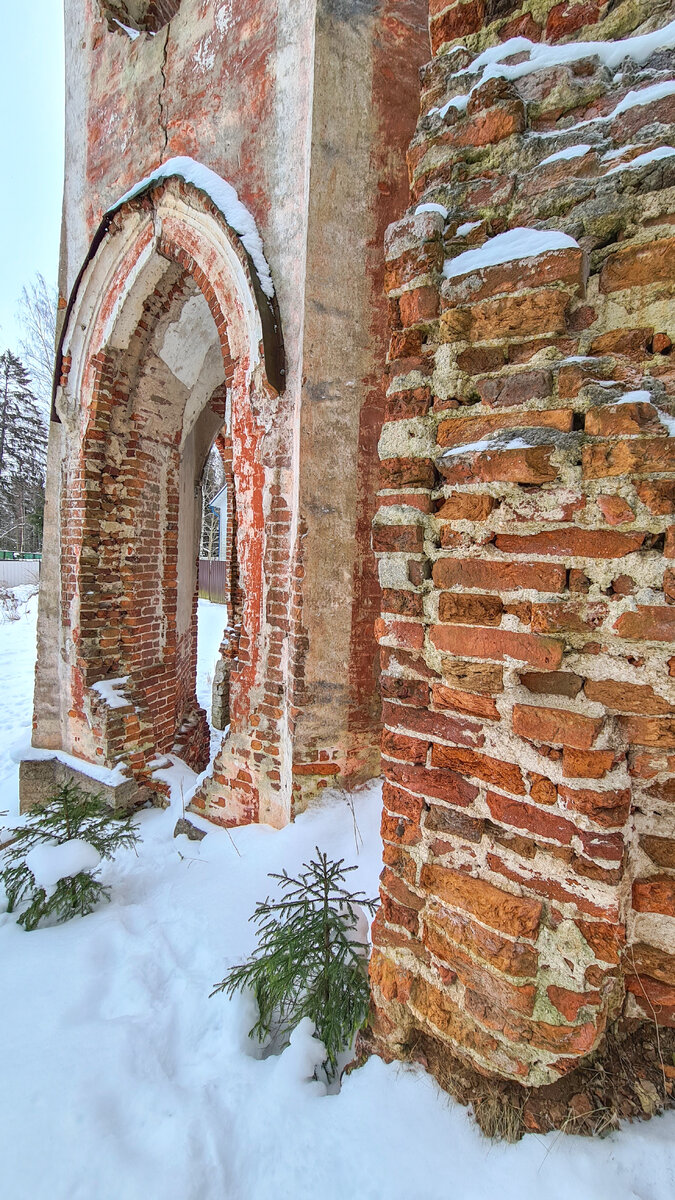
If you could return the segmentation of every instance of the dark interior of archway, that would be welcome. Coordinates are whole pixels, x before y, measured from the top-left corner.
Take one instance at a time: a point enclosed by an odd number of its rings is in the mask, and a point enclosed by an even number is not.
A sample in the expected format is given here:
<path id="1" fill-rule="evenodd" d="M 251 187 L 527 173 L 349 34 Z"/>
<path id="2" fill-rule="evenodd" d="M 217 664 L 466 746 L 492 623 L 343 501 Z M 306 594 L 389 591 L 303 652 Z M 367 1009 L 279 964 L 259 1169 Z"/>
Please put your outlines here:
<path id="1" fill-rule="evenodd" d="M 84 488 L 87 495 L 87 545 L 80 562 L 80 658 L 85 686 L 108 678 L 126 677 L 137 713 L 157 751 L 176 751 L 198 770 L 208 761 L 209 731 L 195 695 L 197 652 L 197 567 L 201 514 L 199 485 L 208 451 L 224 426 L 226 394 L 223 359 L 218 333 L 205 299 L 189 275 L 169 261 L 141 307 L 134 331 L 101 353 L 100 379 L 83 453 Z"/>
<path id="2" fill-rule="evenodd" d="M 170 22 L 176 16 L 182 0 L 101 0 L 101 6 L 105 17 L 113 28 L 119 28 L 119 23 L 140 32 L 156 33 Z"/>

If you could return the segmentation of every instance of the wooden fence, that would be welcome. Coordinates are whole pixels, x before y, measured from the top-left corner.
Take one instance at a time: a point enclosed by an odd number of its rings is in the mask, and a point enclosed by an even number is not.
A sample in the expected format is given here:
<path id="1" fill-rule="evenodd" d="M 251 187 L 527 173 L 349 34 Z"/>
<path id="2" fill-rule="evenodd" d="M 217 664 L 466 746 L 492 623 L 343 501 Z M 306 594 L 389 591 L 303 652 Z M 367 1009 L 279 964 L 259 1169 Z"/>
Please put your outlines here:
<path id="1" fill-rule="evenodd" d="M 229 589 L 228 564 L 225 560 L 205 559 L 199 559 L 199 598 L 207 599 L 214 603 L 227 604 L 229 600 Z"/>

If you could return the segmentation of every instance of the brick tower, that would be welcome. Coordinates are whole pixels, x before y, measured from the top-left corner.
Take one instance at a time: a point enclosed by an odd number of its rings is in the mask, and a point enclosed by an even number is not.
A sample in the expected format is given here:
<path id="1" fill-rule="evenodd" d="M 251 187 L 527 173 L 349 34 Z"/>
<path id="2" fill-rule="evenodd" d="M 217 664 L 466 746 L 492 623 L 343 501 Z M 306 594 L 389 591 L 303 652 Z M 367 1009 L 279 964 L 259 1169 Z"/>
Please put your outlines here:
<path id="1" fill-rule="evenodd" d="M 675 282 L 675 24 L 671 4 L 431 2 L 432 60 L 422 72 L 421 116 L 408 155 L 412 204 L 386 234 L 387 289 L 392 317 L 386 418 L 380 440 L 381 490 L 373 537 L 384 595 L 380 632 L 384 721 L 384 871 L 372 966 L 375 1042 L 384 1055 L 422 1056 L 442 1081 L 466 1069 L 536 1087 L 561 1080 L 614 1029 L 675 1025 L 675 691 L 674 452 L 673 289 Z"/>

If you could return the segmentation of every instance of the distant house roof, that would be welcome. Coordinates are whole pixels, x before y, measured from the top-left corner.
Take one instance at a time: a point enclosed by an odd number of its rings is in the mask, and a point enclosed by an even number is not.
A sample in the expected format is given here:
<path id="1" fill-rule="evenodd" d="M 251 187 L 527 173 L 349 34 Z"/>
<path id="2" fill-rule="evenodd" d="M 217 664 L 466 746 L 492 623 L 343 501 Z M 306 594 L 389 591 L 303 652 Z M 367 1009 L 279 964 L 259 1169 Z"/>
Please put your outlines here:
<path id="1" fill-rule="evenodd" d="M 208 506 L 215 511 L 218 511 L 227 505 L 227 487 L 225 484 L 219 491 L 208 503 Z"/>

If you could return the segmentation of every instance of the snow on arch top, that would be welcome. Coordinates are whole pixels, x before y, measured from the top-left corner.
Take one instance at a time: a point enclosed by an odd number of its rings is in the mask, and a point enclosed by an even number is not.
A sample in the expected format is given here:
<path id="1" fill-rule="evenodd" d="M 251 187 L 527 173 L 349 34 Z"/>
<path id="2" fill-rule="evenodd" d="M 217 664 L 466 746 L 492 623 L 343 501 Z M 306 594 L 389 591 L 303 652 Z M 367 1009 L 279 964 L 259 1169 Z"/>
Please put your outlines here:
<path id="1" fill-rule="evenodd" d="M 137 183 L 107 209 L 107 215 L 113 215 L 126 203 L 149 189 L 159 182 L 177 176 L 206 194 L 222 214 L 228 225 L 237 233 L 255 268 L 262 291 L 270 300 L 274 297 L 275 291 L 269 266 L 265 257 L 263 243 L 254 218 L 238 196 L 233 186 L 209 168 L 187 156 L 180 156 L 169 159 Z"/>

